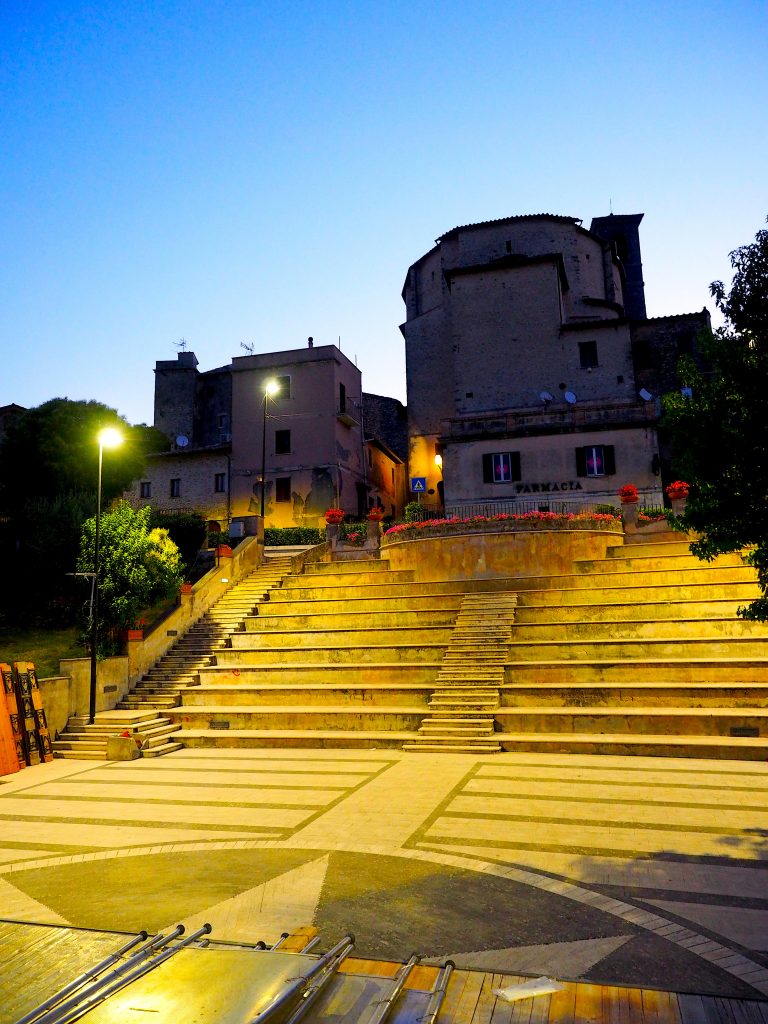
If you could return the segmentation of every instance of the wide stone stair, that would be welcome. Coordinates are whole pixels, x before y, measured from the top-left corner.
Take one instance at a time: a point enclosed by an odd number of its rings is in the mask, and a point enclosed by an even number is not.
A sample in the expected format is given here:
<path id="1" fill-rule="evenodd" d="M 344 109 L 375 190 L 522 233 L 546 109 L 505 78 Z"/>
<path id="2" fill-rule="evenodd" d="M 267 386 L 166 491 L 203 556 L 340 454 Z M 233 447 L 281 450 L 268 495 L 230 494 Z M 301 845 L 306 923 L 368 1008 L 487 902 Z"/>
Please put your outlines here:
<path id="1" fill-rule="evenodd" d="M 431 697 L 436 688 L 456 617 L 467 594 L 503 594 L 510 587 L 507 579 L 417 583 L 411 570 L 392 570 L 384 559 L 307 565 L 302 575 L 287 578 L 271 600 L 245 621 L 245 631 L 231 634 L 232 648 L 217 650 L 214 664 L 199 668 L 200 686 L 182 691 L 182 704 L 167 713 L 183 727 L 177 738 L 186 746 L 400 747 L 417 738 Z"/>
<path id="2" fill-rule="evenodd" d="M 181 692 L 191 686 L 197 686 L 199 670 L 211 664 L 217 652 L 229 647 L 231 634 L 242 629 L 245 618 L 253 613 L 259 604 L 268 599 L 274 589 L 280 586 L 290 571 L 290 558 L 268 558 L 252 573 L 225 593 L 170 649 L 148 672 L 118 707 L 128 709 L 142 709 L 153 707 L 164 710 L 177 706 L 181 700 Z"/>
<path id="3" fill-rule="evenodd" d="M 689 756 L 761 760 L 768 757 L 768 627 L 737 618 L 737 608 L 760 594 L 754 571 L 735 553 L 704 564 L 690 554 L 687 541 L 674 534 L 630 537 L 625 545 L 611 548 L 606 559 L 575 562 L 573 574 L 546 579 L 518 579 L 519 600 L 496 720 L 501 728 L 497 736 L 505 750 Z"/>
<path id="4" fill-rule="evenodd" d="M 290 572 L 291 558 L 266 558 L 261 566 L 239 583 L 230 588 L 169 650 L 145 675 L 113 711 L 96 713 L 94 724 L 88 724 L 87 717 L 71 717 L 64 732 L 53 743 L 54 756 L 105 760 L 108 736 L 127 731 L 142 736 L 142 757 L 159 756 L 181 748 L 176 735 L 181 727 L 167 716 L 168 709 L 179 705 L 183 690 L 198 685 L 198 670 L 214 660 L 216 651 L 227 646 L 232 632 L 243 628 L 243 622 Z"/>
<path id="5" fill-rule="evenodd" d="M 502 749 L 495 735 L 495 713 L 500 704 L 500 689 L 504 681 L 504 664 L 508 660 L 517 598 L 516 593 L 468 594 L 463 599 L 437 679 L 437 686 L 428 703 L 429 713 L 421 722 L 418 738 L 403 745 L 407 751 L 440 752 L 498 753 Z"/>

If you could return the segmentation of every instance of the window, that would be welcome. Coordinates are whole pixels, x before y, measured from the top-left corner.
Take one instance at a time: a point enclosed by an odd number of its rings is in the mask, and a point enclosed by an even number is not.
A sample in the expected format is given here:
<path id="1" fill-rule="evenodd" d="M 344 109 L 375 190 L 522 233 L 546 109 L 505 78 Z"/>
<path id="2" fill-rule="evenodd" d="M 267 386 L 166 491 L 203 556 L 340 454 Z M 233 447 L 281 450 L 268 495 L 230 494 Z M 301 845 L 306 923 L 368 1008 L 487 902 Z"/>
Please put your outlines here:
<path id="1" fill-rule="evenodd" d="M 172 478 L 170 481 L 170 489 L 169 493 L 171 498 L 176 498 L 180 497 L 181 493 L 181 478 Z"/>
<path id="2" fill-rule="evenodd" d="M 507 483 L 521 479 L 520 452 L 507 452 L 505 453 L 495 453 L 483 455 L 483 481 L 487 483 Z"/>
<path id="3" fill-rule="evenodd" d="M 592 340 L 593 341 L 579 342 L 579 355 L 581 368 L 590 369 L 598 366 L 598 362 L 597 345 L 596 341 Z"/>
<path id="4" fill-rule="evenodd" d="M 339 413 L 346 413 L 346 389 L 344 383 L 339 383 Z"/>
<path id="5" fill-rule="evenodd" d="M 373 464 L 372 455 L 371 449 L 369 447 L 367 450 L 367 463 L 369 468 L 372 468 Z"/>
<path id="6" fill-rule="evenodd" d="M 291 376 L 289 375 L 276 376 L 276 381 L 279 387 L 279 390 L 274 397 L 280 399 L 291 398 Z"/>
<path id="7" fill-rule="evenodd" d="M 601 477 L 615 474 L 615 462 L 614 445 L 594 445 L 577 448 L 576 453 L 577 475 L 584 477 Z"/>
<path id="8" fill-rule="evenodd" d="M 227 428 L 228 417 L 226 413 L 218 413 L 217 418 L 218 429 L 221 431 L 225 431 Z"/>
<path id="9" fill-rule="evenodd" d="M 278 477 L 275 481 L 275 498 L 276 502 L 287 502 L 291 501 L 291 477 Z"/>
<path id="10" fill-rule="evenodd" d="M 223 471 L 214 475 L 214 491 L 217 493 L 223 493 L 226 489 L 226 475 Z"/>
<path id="11" fill-rule="evenodd" d="M 649 370 L 653 368 L 653 356 L 651 347 L 648 341 L 636 341 L 633 346 L 632 352 L 635 370 L 640 371 L 645 370 Z"/>
<path id="12" fill-rule="evenodd" d="M 145 499 L 151 498 L 151 482 L 147 481 L 143 481 L 140 485 L 140 498 Z"/>
<path id="13" fill-rule="evenodd" d="M 288 429 L 275 430 L 275 453 L 279 455 L 291 453 L 291 431 Z"/>

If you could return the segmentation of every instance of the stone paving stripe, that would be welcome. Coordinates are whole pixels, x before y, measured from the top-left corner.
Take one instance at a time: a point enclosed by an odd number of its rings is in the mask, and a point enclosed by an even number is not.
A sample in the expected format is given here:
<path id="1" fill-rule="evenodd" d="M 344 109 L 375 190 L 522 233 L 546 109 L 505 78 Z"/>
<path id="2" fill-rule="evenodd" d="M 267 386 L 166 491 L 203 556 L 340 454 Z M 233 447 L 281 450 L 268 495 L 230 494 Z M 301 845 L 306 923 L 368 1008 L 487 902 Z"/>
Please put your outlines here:
<path id="1" fill-rule="evenodd" d="M 159 806 L 137 799 L 131 804 L 120 804 L 113 801 L 92 803 L 77 799 L 67 801 L 67 819 L 79 820 L 123 821 L 138 817 L 144 825 L 182 824 L 188 826 L 216 826 L 228 828 L 243 826 L 255 827 L 276 826 L 281 828 L 294 827 L 308 816 L 305 811 L 267 809 L 199 807 L 192 811 L 187 807 L 168 803 Z M 0 819 L 8 818 L 32 820 L 36 818 L 62 820 L 62 802 L 58 800 L 37 799 L 33 802 L 19 798 L 11 798 L 6 802 L 0 802 Z M 138 809 L 138 814 L 130 814 L 130 806 Z"/>
<path id="2" fill-rule="evenodd" d="M 156 842 L 158 829 L 138 826 L 127 826 L 123 823 L 112 822 L 105 824 L 62 822 L 45 822 L 45 833 L 47 838 L 56 841 L 61 848 L 68 842 L 71 847 L 90 847 L 111 848 L 122 846 L 141 846 L 151 842 Z M 165 841 L 200 840 L 201 831 L 189 828 L 171 828 L 166 826 L 162 834 Z M 13 838 L 20 842 L 28 839 L 30 827 L 26 822 L 4 822 L 2 826 L 4 838 Z M 231 830 L 227 832 L 215 832 L 216 838 L 243 838 L 243 833 L 237 830 Z"/>
<path id="3" fill-rule="evenodd" d="M 768 811 L 759 813 L 752 809 L 734 811 L 720 807 L 714 820 L 710 809 L 696 807 L 690 808 L 675 807 L 674 820 L 670 822 L 670 814 L 659 813 L 662 809 L 637 800 L 631 803 L 599 802 L 540 801 L 536 798 L 491 797 L 487 798 L 459 795 L 448 806 L 445 816 L 462 816 L 534 820 L 562 823 L 587 820 L 591 823 L 604 825 L 613 824 L 634 828 L 652 827 L 660 830 L 677 831 L 697 830 L 726 835 L 743 834 L 749 829 L 768 828 Z"/>
<path id="4" fill-rule="evenodd" d="M 364 783 L 370 778 L 370 774 L 357 774 L 341 775 L 336 772 L 312 772 L 296 771 L 292 772 L 247 771 L 235 770 L 226 772 L 226 786 L 248 786 L 257 785 L 263 788 L 328 789 L 344 792 L 357 785 Z M 87 777 L 87 785 L 93 782 L 107 786 L 122 786 L 159 784 L 168 786 L 191 787 L 222 787 L 222 774 L 201 769 L 192 773 L 184 771 L 147 771 L 133 772 L 126 768 L 118 777 L 112 772 L 95 773 Z M 63 780 L 59 785 L 73 785 L 80 781 Z"/>
<path id="5" fill-rule="evenodd" d="M 46 793 L 24 797 L 32 801 L 54 796 L 64 800 L 82 799 L 112 802 L 156 802 L 202 806 L 268 806 L 301 807 L 312 810 L 338 798 L 339 790 L 311 790 L 307 788 L 294 790 L 283 787 L 272 790 L 253 787 L 219 786 L 195 787 L 194 792 L 179 784 L 179 790 L 154 783 L 121 787 L 119 791 L 116 784 L 108 787 L 100 783 L 65 783 L 54 784 L 46 789 Z"/>
<path id="6" fill-rule="evenodd" d="M 494 841 L 511 849 L 524 845 L 534 848 L 555 849 L 590 855 L 605 853 L 610 855 L 620 851 L 628 855 L 643 855 L 661 853 L 668 857 L 674 854 L 685 856 L 723 855 L 727 838 L 704 832 L 682 832 L 671 830 L 638 829 L 600 826 L 575 822 L 571 824 L 547 823 L 545 830 L 541 821 L 455 818 L 442 817 L 425 833 L 424 842 L 442 838 L 454 843 L 465 843 L 474 839 L 486 843 Z M 743 855 L 757 857 L 757 853 L 745 849 Z M 547 843 L 542 843 L 541 835 L 546 834 Z"/>
<path id="7" fill-rule="evenodd" d="M 737 810 L 752 806 L 764 809 L 768 800 L 768 789 L 755 791 L 754 787 L 729 789 L 693 786 L 688 789 L 670 785 L 662 787 L 657 784 L 653 784 L 653 794 L 659 793 L 659 799 L 649 796 L 638 801 L 638 785 L 626 783 L 613 785 L 588 786 L 587 795 L 580 795 L 578 789 L 568 780 L 545 782 L 525 783 L 521 780 L 500 780 L 477 777 L 467 781 L 463 794 L 492 799 L 505 796 L 539 800 L 557 800 L 569 802 L 589 802 L 604 800 L 633 806 L 639 803 L 648 807 L 676 807 L 731 808 Z"/>

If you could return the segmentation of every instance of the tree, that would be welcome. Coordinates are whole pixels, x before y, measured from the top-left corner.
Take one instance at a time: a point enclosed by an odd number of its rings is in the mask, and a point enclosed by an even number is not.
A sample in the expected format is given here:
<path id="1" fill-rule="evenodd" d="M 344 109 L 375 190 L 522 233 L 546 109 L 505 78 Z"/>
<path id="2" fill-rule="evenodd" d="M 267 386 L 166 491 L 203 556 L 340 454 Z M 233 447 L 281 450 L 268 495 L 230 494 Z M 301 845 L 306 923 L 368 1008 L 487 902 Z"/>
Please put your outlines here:
<path id="1" fill-rule="evenodd" d="M 163 597 L 170 596 L 178 590 L 182 580 L 182 568 L 178 549 L 164 528 L 152 529 L 150 523 L 151 511 L 148 506 L 136 511 L 122 501 L 113 509 L 102 515 L 100 529 L 99 616 L 100 646 L 102 650 L 110 649 L 118 631 L 134 627 L 137 623 L 141 612 Z M 93 573 L 95 550 L 95 516 L 83 524 L 77 572 Z"/>
<path id="2" fill-rule="evenodd" d="M 96 401 L 74 401 L 64 398 L 55 398 L 39 406 L 30 409 L 11 421 L 0 446 L 0 505 L 9 511 L 17 510 L 32 497 L 52 498 L 67 492 L 96 493 L 99 430 L 105 427 L 117 427 L 123 435 L 124 443 L 103 460 L 103 492 L 107 500 L 117 496 L 142 474 L 147 454 L 168 449 L 168 440 L 158 429 L 144 425 L 132 426 L 113 409 Z"/>
<path id="3" fill-rule="evenodd" d="M 734 274 L 729 292 L 720 281 L 713 282 L 709 289 L 726 320 L 725 326 L 700 341 L 707 368 L 700 371 L 690 359 L 681 360 L 679 370 L 682 384 L 691 389 L 691 398 L 680 393 L 664 396 L 664 427 L 669 431 L 676 453 L 674 470 L 692 486 L 681 525 L 702 535 L 690 548 L 700 559 L 711 560 L 718 554 L 751 548 L 745 559 L 756 568 L 762 596 L 738 612 L 745 618 L 768 620 L 768 406 L 768 231 L 760 230 L 753 243 L 738 248 L 729 255 Z"/>

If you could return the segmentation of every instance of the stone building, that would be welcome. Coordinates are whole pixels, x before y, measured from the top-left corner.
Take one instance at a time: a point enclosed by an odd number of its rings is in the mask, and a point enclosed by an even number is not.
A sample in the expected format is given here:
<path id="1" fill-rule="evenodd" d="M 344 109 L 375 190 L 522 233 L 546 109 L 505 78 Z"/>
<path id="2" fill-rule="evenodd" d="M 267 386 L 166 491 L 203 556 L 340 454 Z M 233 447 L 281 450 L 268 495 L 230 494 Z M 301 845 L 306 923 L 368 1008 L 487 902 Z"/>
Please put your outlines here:
<path id="1" fill-rule="evenodd" d="M 410 476 L 427 477 L 428 500 L 451 507 L 496 501 L 550 505 L 555 501 L 614 502 L 619 485 L 635 482 L 646 502 L 661 503 L 664 465 L 658 437 L 659 393 L 675 386 L 673 352 L 694 348 L 696 331 L 709 326 L 708 312 L 647 320 L 639 237 L 641 214 L 595 218 L 588 231 L 577 218 L 541 214 L 511 217 L 453 228 L 409 269 L 403 290 L 407 321 L 400 327 L 406 343 Z"/>
<path id="2" fill-rule="evenodd" d="M 372 505 L 382 506 L 389 515 L 398 515 L 406 499 L 404 408 L 396 400 L 374 395 L 363 396 L 360 370 L 335 345 L 315 346 L 311 339 L 307 348 L 234 357 L 229 365 L 201 373 L 194 352 L 180 352 L 175 360 L 156 362 L 154 425 L 167 434 L 172 450 L 150 458 L 146 478 L 136 482 L 128 497 L 134 503 L 146 502 L 164 510 L 198 510 L 213 524 L 226 529 L 230 523 L 245 523 L 261 511 L 263 461 L 265 518 L 268 526 L 317 525 L 329 505 L 341 506 L 351 517 L 363 516 Z M 371 425 L 385 434 L 380 438 L 365 426 L 365 408 L 370 408 Z"/>

